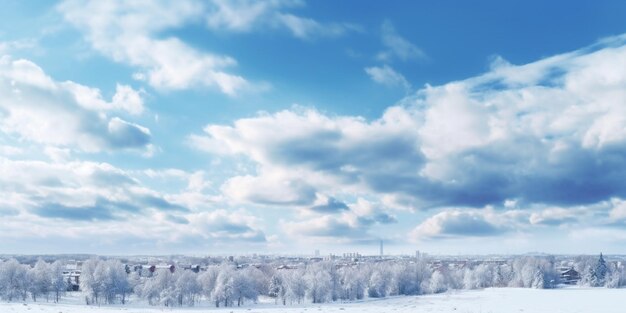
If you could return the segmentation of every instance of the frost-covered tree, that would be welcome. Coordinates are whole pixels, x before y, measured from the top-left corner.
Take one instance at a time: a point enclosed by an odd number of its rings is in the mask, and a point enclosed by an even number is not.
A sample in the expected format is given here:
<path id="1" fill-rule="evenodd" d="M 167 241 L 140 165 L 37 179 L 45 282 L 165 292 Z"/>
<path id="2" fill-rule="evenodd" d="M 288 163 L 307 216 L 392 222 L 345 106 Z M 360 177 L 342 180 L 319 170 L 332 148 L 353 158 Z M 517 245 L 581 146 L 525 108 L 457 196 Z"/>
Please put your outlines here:
<path id="1" fill-rule="evenodd" d="M 156 290 L 159 291 L 158 300 L 160 304 L 168 307 L 173 306 L 177 304 L 177 296 L 175 283 L 177 280 L 177 276 L 168 269 L 160 269 L 154 274 L 155 286 Z"/>
<path id="2" fill-rule="evenodd" d="M 68 287 L 68 284 L 63 274 L 64 268 L 64 264 L 58 260 L 54 262 L 49 266 L 50 284 L 50 290 L 54 296 L 54 301 L 58 303 L 61 295 L 65 294 Z"/>
<path id="3" fill-rule="evenodd" d="M 197 274 L 191 271 L 184 271 L 177 279 L 175 284 L 175 288 L 177 296 L 178 305 L 182 306 L 184 304 L 191 306 L 195 304 L 197 296 L 201 294 L 202 288 L 197 279 Z"/>
<path id="4" fill-rule="evenodd" d="M 134 289 L 134 293 L 140 298 L 148 301 L 148 304 L 153 305 L 157 304 L 160 294 L 159 286 L 157 286 L 156 278 L 152 277 L 148 278 L 136 285 Z"/>
<path id="5" fill-rule="evenodd" d="M 11 259 L 0 264 L 0 297 L 5 300 L 10 301 L 17 300 L 15 299 L 25 300 L 28 295 L 28 271 L 26 266 L 21 264 L 16 259 Z"/>
<path id="6" fill-rule="evenodd" d="M 373 269 L 370 279 L 369 278 L 368 293 L 369 297 L 376 298 L 386 297 L 391 283 L 391 274 L 388 270 L 381 268 Z"/>
<path id="7" fill-rule="evenodd" d="M 328 273 L 330 280 L 330 301 L 337 301 L 341 297 L 342 289 L 341 280 L 341 276 L 335 264 L 331 262 L 325 262 L 323 265 L 324 270 Z"/>
<path id="8" fill-rule="evenodd" d="M 97 278 L 99 278 L 99 285 L 102 293 L 103 293 L 106 303 L 112 304 L 117 302 L 117 298 L 123 304 L 125 304 L 127 295 L 131 291 L 131 287 L 125 267 L 119 260 L 100 261 L 96 268 Z"/>
<path id="9" fill-rule="evenodd" d="M 447 285 L 448 285 L 450 289 L 463 289 L 463 284 L 464 270 L 461 268 L 457 268 L 447 271 L 443 272 L 447 278 Z"/>
<path id="10" fill-rule="evenodd" d="M 608 274 L 608 269 L 607 264 L 603 257 L 602 252 L 594 267 L 590 270 L 591 277 L 590 282 L 591 286 L 596 287 L 604 286 L 606 282 L 607 272 Z"/>
<path id="11" fill-rule="evenodd" d="M 446 284 L 446 280 L 443 274 L 439 271 L 435 271 L 431 276 L 429 284 L 429 291 L 432 293 L 440 293 L 445 292 L 448 288 Z"/>
<path id="12" fill-rule="evenodd" d="M 494 271 L 495 266 L 486 263 L 482 263 L 472 268 L 466 268 L 463 277 L 463 285 L 465 289 L 470 289 L 487 288 L 493 286 L 495 270 Z"/>
<path id="13" fill-rule="evenodd" d="M 560 277 L 559 273 L 556 271 L 554 261 L 552 258 L 527 257 L 523 258 L 517 258 L 512 263 L 513 276 L 509 284 L 512 287 L 537 288 L 553 288 L 558 285 Z"/>
<path id="14" fill-rule="evenodd" d="M 545 285 L 545 282 L 543 274 L 540 268 L 537 268 L 533 276 L 533 279 L 531 283 L 531 287 L 537 289 L 543 289 Z"/>
<path id="15" fill-rule="evenodd" d="M 310 266 L 307 270 L 305 278 L 307 282 L 308 290 L 307 290 L 309 298 L 311 299 L 313 303 L 322 303 L 326 302 L 331 299 L 332 295 L 332 288 L 331 275 L 320 266 Z"/>
<path id="16" fill-rule="evenodd" d="M 619 288 L 625 285 L 626 281 L 626 274 L 624 271 L 624 265 L 620 262 L 616 262 L 611 264 L 607 264 L 608 270 L 605 281 L 605 286 L 608 288 Z"/>
<path id="17" fill-rule="evenodd" d="M 249 276 L 250 271 L 245 270 L 243 271 L 238 271 L 231 279 L 232 293 L 233 301 L 236 300 L 238 307 L 244 304 L 245 300 L 251 300 L 256 302 L 258 297 L 257 287 L 254 281 L 250 275 Z"/>
<path id="18" fill-rule="evenodd" d="M 217 279 L 219 274 L 219 266 L 209 266 L 206 271 L 199 274 L 197 279 L 201 288 L 201 292 L 206 299 L 211 299 L 213 293 L 215 288 Z"/>
<path id="19" fill-rule="evenodd" d="M 290 272 L 283 275 L 283 281 L 286 289 L 285 298 L 289 300 L 290 303 L 296 303 L 300 304 L 304 299 L 306 295 L 308 287 L 306 282 L 304 270 L 299 269 Z"/>
<path id="20" fill-rule="evenodd" d="M 119 260 L 102 260 L 92 259 L 83 263 L 81 270 L 80 283 L 80 287 L 85 297 L 86 304 L 98 304 L 102 302 L 112 304 L 118 301 L 125 305 L 127 296 L 132 290 L 131 282 L 129 281 L 129 277 L 125 267 Z M 58 293 L 67 289 L 67 285 L 65 281 L 62 277 L 62 266 L 56 262 L 52 264 L 51 268 L 57 268 L 52 271 L 56 273 L 53 279 L 56 283 L 55 293 Z"/>
<path id="21" fill-rule="evenodd" d="M 99 303 L 100 287 L 99 282 L 94 275 L 99 261 L 96 259 L 91 259 L 84 262 L 81 269 L 81 273 L 79 285 L 81 290 L 85 297 L 85 301 L 88 305 L 92 303 Z"/>
<path id="22" fill-rule="evenodd" d="M 231 266 L 227 264 L 220 265 L 219 273 L 216 280 L 215 287 L 211 295 L 211 299 L 215 302 L 216 307 L 219 307 L 221 302 L 225 306 L 231 306 L 233 302 L 233 279 L 235 275 L 235 269 Z"/>
<path id="23" fill-rule="evenodd" d="M 31 295 L 32 300 L 36 302 L 39 296 L 44 296 L 47 300 L 50 291 L 51 285 L 51 277 L 50 273 L 49 264 L 41 259 L 39 259 L 33 268 L 29 270 L 28 274 L 29 278 L 29 291 Z"/>
<path id="24" fill-rule="evenodd" d="M 166 306 L 174 306 L 178 304 L 178 300 L 176 286 L 177 276 L 168 269 L 159 269 L 141 283 L 135 286 L 134 291 L 137 296 L 145 300 L 147 300 L 150 305 L 156 305 L 160 304 Z"/>
<path id="25" fill-rule="evenodd" d="M 494 269 L 492 286 L 500 288 L 508 286 L 512 278 L 513 274 L 511 267 L 509 264 L 502 264 L 500 265 L 495 265 L 493 269 L 493 271 Z"/>
<path id="26" fill-rule="evenodd" d="M 365 295 L 365 291 L 367 286 L 365 277 L 363 275 L 363 271 L 357 268 L 352 268 L 346 267 L 341 270 L 341 277 L 342 292 L 341 299 L 348 300 L 358 300 L 363 299 Z"/>
<path id="27" fill-rule="evenodd" d="M 283 299 L 283 305 L 285 305 L 284 297 L 285 291 L 285 287 L 283 284 L 283 279 L 278 275 L 276 274 L 271 278 L 268 293 L 269 296 L 275 299 L 275 303 L 278 303 L 278 298 Z"/>
<path id="28" fill-rule="evenodd" d="M 273 276 L 266 275 L 270 272 L 265 272 L 260 270 L 253 266 L 249 266 L 240 271 L 247 277 L 247 283 L 251 284 L 251 289 L 252 287 L 256 291 L 258 295 L 269 295 L 269 290 L 270 278 Z"/>
<path id="29" fill-rule="evenodd" d="M 391 268 L 392 276 L 392 286 L 391 290 L 392 294 L 405 295 L 417 295 L 422 293 L 427 287 L 427 282 L 431 274 L 431 271 L 427 264 L 421 258 L 414 263 L 403 263 L 397 264 Z"/>

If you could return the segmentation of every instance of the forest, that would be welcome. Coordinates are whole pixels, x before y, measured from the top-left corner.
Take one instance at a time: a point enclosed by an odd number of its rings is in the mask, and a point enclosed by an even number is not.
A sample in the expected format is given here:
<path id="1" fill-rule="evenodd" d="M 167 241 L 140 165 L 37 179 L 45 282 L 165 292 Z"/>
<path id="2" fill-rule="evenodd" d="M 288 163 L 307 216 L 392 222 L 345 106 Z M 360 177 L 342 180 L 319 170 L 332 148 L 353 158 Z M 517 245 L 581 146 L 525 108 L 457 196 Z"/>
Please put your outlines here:
<path id="1" fill-rule="evenodd" d="M 220 264 L 212 265 L 201 271 L 160 269 L 153 272 L 146 270 L 131 270 L 118 259 L 89 259 L 82 264 L 80 279 L 80 290 L 86 305 L 113 304 L 125 304 L 129 301 L 142 301 L 155 306 L 193 306 L 203 301 L 217 307 L 240 306 L 256 301 L 262 296 L 273 298 L 276 304 L 289 305 L 307 302 L 318 303 L 360 300 L 366 298 L 380 298 L 399 295 L 418 295 L 444 292 L 454 289 L 477 289 L 495 287 L 542 288 L 559 288 L 562 284 L 560 269 L 562 265 L 551 256 L 539 257 L 519 256 L 503 262 L 469 262 L 464 266 L 454 266 L 429 259 L 396 259 L 362 262 L 349 265 L 334 261 L 308 262 L 296 268 L 279 268 L 272 262 L 254 266 L 237 266 L 236 262 L 225 260 Z M 63 273 L 65 268 L 62 261 L 48 263 L 40 259 L 34 265 L 20 264 L 15 258 L 0 263 L 0 298 L 5 301 L 46 301 L 59 302 L 68 289 L 68 282 Z M 600 257 L 575 257 L 570 264 L 580 275 L 577 285 L 593 287 L 619 288 L 626 285 L 626 272 L 621 261 L 607 262 L 601 254 Z"/>

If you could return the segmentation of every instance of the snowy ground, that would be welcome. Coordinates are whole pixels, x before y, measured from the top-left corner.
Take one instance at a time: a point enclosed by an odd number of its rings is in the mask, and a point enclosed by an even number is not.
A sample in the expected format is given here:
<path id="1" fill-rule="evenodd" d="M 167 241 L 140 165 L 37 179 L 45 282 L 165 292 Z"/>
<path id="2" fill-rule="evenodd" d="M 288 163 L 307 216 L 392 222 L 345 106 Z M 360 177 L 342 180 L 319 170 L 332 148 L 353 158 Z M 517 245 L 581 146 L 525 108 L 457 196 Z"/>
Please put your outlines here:
<path id="1" fill-rule="evenodd" d="M 105 306 L 97 307 L 78 304 L 78 298 L 72 298 L 66 300 L 75 304 L 21 303 L 0 303 L 0 313 L 38 313 L 80 313 L 84 312 L 103 313 L 113 313 L 117 312 L 134 313 L 180 312 L 191 313 L 195 312 L 236 313 L 297 313 L 330 312 L 356 313 L 367 312 L 375 313 L 432 312 L 477 313 L 518 313 L 522 312 L 535 313 L 593 313 L 597 312 L 608 313 L 622 313 L 626 311 L 622 303 L 626 296 L 626 289 L 595 289 L 573 288 L 550 290 L 522 289 L 505 288 L 476 291 L 464 291 L 435 295 L 429 295 L 414 297 L 396 297 L 379 300 L 367 300 L 363 302 L 292 306 L 283 307 L 268 303 L 254 304 L 239 308 L 224 308 L 216 309 L 205 305 L 194 308 L 178 308 L 172 309 L 160 307 L 149 307 L 133 304 L 126 306 Z"/>

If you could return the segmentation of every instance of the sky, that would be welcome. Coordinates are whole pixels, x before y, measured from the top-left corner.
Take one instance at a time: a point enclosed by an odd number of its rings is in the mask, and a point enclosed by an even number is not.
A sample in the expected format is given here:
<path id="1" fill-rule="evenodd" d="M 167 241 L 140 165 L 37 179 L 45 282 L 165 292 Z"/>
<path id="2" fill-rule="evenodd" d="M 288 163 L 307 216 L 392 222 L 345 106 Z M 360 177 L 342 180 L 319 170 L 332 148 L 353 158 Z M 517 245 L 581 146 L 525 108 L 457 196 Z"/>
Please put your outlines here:
<path id="1" fill-rule="evenodd" d="M 7 0 L 0 13 L 0 255 L 57 253 L 221 255 L 228 254 L 299 254 L 356 252 L 375 255 L 382 239 L 388 254 L 412 254 L 417 250 L 433 254 L 546 253 L 589 254 L 626 254 L 626 3 L 622 1 L 363 1 L 247 0 L 107 1 L 68 0 L 30 2 Z"/>

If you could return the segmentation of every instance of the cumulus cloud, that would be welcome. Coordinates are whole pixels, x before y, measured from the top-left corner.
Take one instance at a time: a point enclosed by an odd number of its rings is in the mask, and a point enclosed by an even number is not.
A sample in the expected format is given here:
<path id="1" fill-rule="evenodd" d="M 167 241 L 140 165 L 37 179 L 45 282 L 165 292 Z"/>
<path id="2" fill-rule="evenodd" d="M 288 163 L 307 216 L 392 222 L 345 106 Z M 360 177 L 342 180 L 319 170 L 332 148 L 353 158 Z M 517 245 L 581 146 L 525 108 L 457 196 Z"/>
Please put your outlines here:
<path id="1" fill-rule="evenodd" d="M 365 68 L 365 71 L 374 82 L 390 87 L 403 87 L 406 91 L 410 90 L 411 86 L 410 84 L 403 75 L 395 71 L 394 69 L 387 65 L 380 67 L 369 67 Z"/>
<path id="2" fill-rule="evenodd" d="M 144 109 L 144 105 L 142 96 L 141 94 L 145 91 L 138 91 L 127 85 L 117 84 L 116 87 L 116 91 L 110 102 L 104 100 L 99 89 L 97 88 L 93 88 L 69 81 L 67 81 L 62 83 L 63 86 L 72 93 L 74 100 L 81 106 L 86 109 L 101 111 L 116 110 L 128 112 L 133 115 L 137 115 L 142 113 Z"/>
<path id="3" fill-rule="evenodd" d="M 49 163 L 42 161 L 0 159 L 0 167 L 3 173 L 0 183 L 3 187 L 2 197 L 7 201 L 5 205 L 25 212 L 38 215 L 72 219 L 70 212 L 74 212 L 81 219 L 88 219 L 94 216 L 113 218 L 119 208 L 119 213 L 137 211 L 139 207 L 145 207 L 143 199 L 148 196 L 149 192 L 141 187 L 136 179 L 124 172 L 106 163 L 82 162 Z"/>
<path id="4" fill-rule="evenodd" d="M 140 113 L 143 108 L 143 103 L 138 92 L 128 86 L 118 84 L 116 93 L 110 102 L 103 99 L 99 90 L 68 81 L 60 82 L 54 80 L 35 64 L 27 60 L 10 58 L 5 56 L 0 59 L 0 97 L 4 100 L 0 101 L 0 131 L 18 138 L 50 146 L 75 148 L 80 150 L 92 152 L 113 149 L 138 148 L 143 149 L 150 143 L 151 138 L 150 131 L 146 128 L 124 120 L 119 117 L 109 117 L 110 114 L 127 112 L 133 114 Z"/>
<path id="5" fill-rule="evenodd" d="M 112 103 L 114 107 L 122 109 L 132 114 L 140 114 L 144 111 L 143 99 L 141 95 L 142 91 L 136 91 L 131 86 L 125 85 L 117 84 L 116 88 L 116 92 L 112 99 Z"/>
<path id="6" fill-rule="evenodd" d="M 208 239 L 223 239 L 259 242 L 265 242 L 266 238 L 264 232 L 259 229 L 258 222 L 255 217 L 244 211 L 237 211 L 231 212 L 224 210 L 216 210 L 216 211 L 200 213 L 190 217 L 190 224 L 194 230 Z"/>
<path id="7" fill-rule="evenodd" d="M 349 210 L 349 207 L 344 203 L 332 197 L 328 197 L 319 203 L 309 208 L 312 211 L 320 213 L 333 213 L 340 212 L 345 210 Z"/>
<path id="8" fill-rule="evenodd" d="M 394 224 L 398 222 L 395 216 L 389 213 L 382 205 L 360 198 L 352 203 L 345 203 L 331 197 L 327 197 L 319 194 L 315 206 L 302 209 L 300 218 L 290 221 L 284 220 L 280 223 L 283 231 L 292 236 L 302 239 L 313 238 L 321 242 L 331 242 L 338 240 L 344 243 L 368 243 L 380 239 L 381 235 L 376 233 L 373 228 L 382 225 Z"/>
<path id="9" fill-rule="evenodd" d="M 402 108 L 392 108 L 381 120 L 371 123 L 357 117 L 329 117 L 313 110 L 305 110 L 301 112 L 287 111 L 237 121 L 233 127 L 227 126 L 210 125 L 205 128 L 206 135 L 195 135 L 190 138 L 191 144 L 201 149 L 216 153 L 245 155 L 261 165 L 260 175 L 254 177 L 272 182 L 273 177 L 281 177 L 282 181 L 291 180 L 301 182 L 298 186 L 306 185 L 301 199 L 314 200 L 310 185 L 321 189 L 337 187 L 332 182 L 345 184 L 346 188 L 353 184 L 376 184 L 382 189 L 393 188 L 389 183 L 392 173 L 403 172 L 407 175 L 418 173 L 423 157 L 414 139 L 416 129 L 407 126 L 413 123 L 409 113 Z M 293 197 L 293 192 L 284 194 Z"/>
<path id="10" fill-rule="evenodd" d="M 337 189 L 348 195 L 378 197 L 384 203 L 419 209 L 446 207 L 483 207 L 487 205 L 501 206 L 513 199 L 521 206 L 537 204 L 567 207 L 592 204 L 626 196 L 626 186 L 621 180 L 626 174 L 626 132 L 623 121 L 626 98 L 626 74 L 618 69 L 626 63 L 626 37 L 613 37 L 591 47 L 547 58 L 524 65 L 514 65 L 502 60 L 493 64 L 492 69 L 483 75 L 438 86 L 427 86 L 384 112 L 380 118 L 369 121 L 359 117 L 329 115 L 310 109 L 299 108 L 237 120 L 233 125 L 207 125 L 203 134 L 190 136 L 190 142 L 199 149 L 224 155 L 244 155 L 258 165 L 258 171 L 247 175 L 247 180 L 266 179 L 278 173 L 312 187 L 315 192 L 337 198 Z"/>
<path id="11" fill-rule="evenodd" d="M 550 208 L 540 211 L 542 212 L 536 212 L 531 214 L 529 220 L 531 224 L 551 225 L 556 226 L 563 224 L 570 224 L 578 221 L 580 214 L 581 213 L 574 209 L 558 208 Z"/>
<path id="12" fill-rule="evenodd" d="M 496 236 L 514 229 L 515 216 L 520 212 L 512 212 L 498 213 L 488 209 L 484 210 L 468 210 L 452 209 L 440 212 L 420 223 L 411 233 L 412 239 L 416 240 L 432 238 L 476 237 L 491 236 Z"/>
<path id="13" fill-rule="evenodd" d="M 270 205 L 304 205 L 312 202 L 315 198 L 315 190 L 304 182 L 300 180 L 296 179 L 268 176 L 253 176 L 248 175 L 244 176 L 237 176 L 229 179 L 221 188 L 224 194 L 234 200 L 240 203 L 245 202 Z"/>
<path id="14" fill-rule="evenodd" d="M 124 148 L 129 147 L 144 146 L 148 144 L 150 140 L 150 133 L 148 129 L 139 125 L 125 121 L 119 118 L 115 117 L 108 122 L 108 131 L 110 135 L 110 142 L 112 146 Z"/>
<path id="15" fill-rule="evenodd" d="M 626 220 L 626 201 L 622 199 L 616 198 L 612 199 L 611 200 L 611 205 L 612 207 L 610 211 L 610 218 L 614 221 L 621 221 Z"/>

